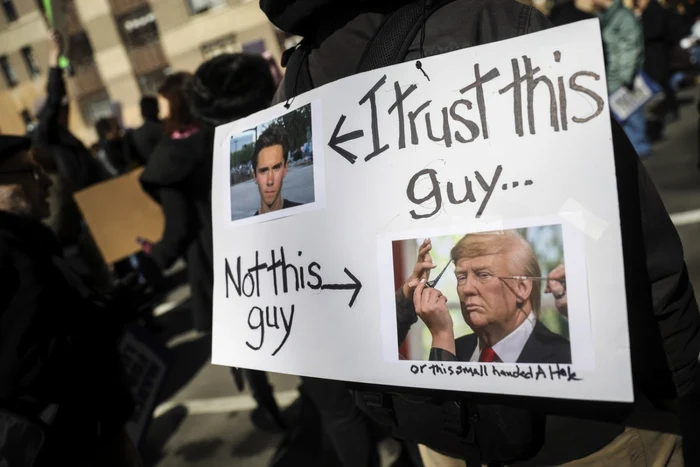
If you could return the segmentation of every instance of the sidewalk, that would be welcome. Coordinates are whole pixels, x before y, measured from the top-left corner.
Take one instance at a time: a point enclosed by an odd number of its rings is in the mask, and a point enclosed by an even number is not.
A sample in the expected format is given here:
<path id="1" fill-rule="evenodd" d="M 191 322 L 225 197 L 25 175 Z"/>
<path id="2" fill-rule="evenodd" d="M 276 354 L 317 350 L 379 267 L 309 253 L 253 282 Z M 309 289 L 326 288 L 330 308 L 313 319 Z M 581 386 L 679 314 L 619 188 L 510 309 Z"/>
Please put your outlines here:
<path id="1" fill-rule="evenodd" d="M 282 434 L 264 432 L 254 427 L 249 417 L 256 404 L 246 389 L 242 394 L 236 389 L 229 368 L 210 364 L 211 337 L 201 336 L 192 330 L 188 304 L 189 288 L 185 284 L 172 291 L 165 303 L 156 309 L 157 322 L 166 328 L 161 335 L 173 355 L 173 364 L 161 394 L 161 403 L 156 407 L 151 425 L 140 448 L 146 467 L 210 467 L 233 466 L 260 467 L 267 466 L 282 438 Z M 289 407 L 297 398 L 300 380 L 297 376 L 269 373 L 270 381 L 275 390 L 275 395 L 281 408 Z M 388 466 L 398 455 L 398 444 L 386 442 L 381 445 L 382 464 Z"/>

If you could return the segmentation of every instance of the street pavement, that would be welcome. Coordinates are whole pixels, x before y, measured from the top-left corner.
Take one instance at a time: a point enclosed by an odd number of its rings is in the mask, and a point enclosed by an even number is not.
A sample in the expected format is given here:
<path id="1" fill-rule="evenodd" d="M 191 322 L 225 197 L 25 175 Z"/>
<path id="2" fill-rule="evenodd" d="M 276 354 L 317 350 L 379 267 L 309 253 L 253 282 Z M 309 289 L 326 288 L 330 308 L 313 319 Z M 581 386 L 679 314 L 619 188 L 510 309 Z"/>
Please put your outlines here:
<path id="1" fill-rule="evenodd" d="M 306 165 L 304 166 L 290 166 L 283 182 L 282 197 L 288 200 L 303 204 L 313 202 L 314 198 L 313 165 Z M 231 219 L 236 220 L 252 216 L 260 208 L 260 197 L 258 188 L 253 179 L 240 183 L 236 184 L 231 187 Z"/>
<path id="2" fill-rule="evenodd" d="M 256 405 L 247 392 L 238 393 L 233 384 L 229 369 L 209 364 L 210 339 L 192 332 L 187 299 L 189 293 L 186 285 L 176 290 L 158 312 L 158 320 L 167 327 L 165 338 L 172 353 L 175 364 L 162 395 L 163 402 L 156 409 L 153 422 L 141 449 L 147 466 L 172 467 L 266 466 L 281 439 L 281 435 L 265 433 L 254 428 L 249 419 L 249 413 Z M 696 89 L 691 89 L 680 94 L 682 106 L 679 120 L 668 125 L 662 140 L 655 143 L 653 156 L 643 162 L 677 226 L 685 250 L 686 261 L 695 290 L 700 291 L 700 214 L 700 172 L 696 169 L 698 158 L 698 114 L 695 108 Z M 297 395 L 298 377 L 271 373 L 270 377 L 280 404 L 285 407 L 290 405 Z M 312 166 L 291 170 L 285 181 L 285 197 L 302 202 L 301 189 L 308 184 Z M 389 444 L 382 447 L 383 465 L 387 465 L 396 453 L 396 445 Z M 257 190 L 250 190 L 255 203 L 245 208 L 254 213 L 258 202 Z"/>

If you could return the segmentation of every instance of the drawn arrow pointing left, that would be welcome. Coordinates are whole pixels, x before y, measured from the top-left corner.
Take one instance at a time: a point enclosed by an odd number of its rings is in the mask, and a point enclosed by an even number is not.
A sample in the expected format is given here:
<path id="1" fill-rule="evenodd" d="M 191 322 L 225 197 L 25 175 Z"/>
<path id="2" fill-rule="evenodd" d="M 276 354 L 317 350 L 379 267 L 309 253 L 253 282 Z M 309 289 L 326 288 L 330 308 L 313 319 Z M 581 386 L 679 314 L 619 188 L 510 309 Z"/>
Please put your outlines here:
<path id="1" fill-rule="evenodd" d="M 328 146 L 342 156 L 353 165 L 358 157 L 344 148 L 339 147 L 339 144 L 363 137 L 365 133 L 361 130 L 356 130 L 340 136 L 340 131 L 342 126 L 345 121 L 346 116 L 342 114 L 331 136 Z"/>
<path id="2" fill-rule="evenodd" d="M 352 307 L 362 287 L 361 282 L 345 267 L 344 271 L 353 282 L 354 283 L 342 284 L 323 284 L 321 287 L 322 290 L 355 290 L 351 298 L 348 306 Z"/>

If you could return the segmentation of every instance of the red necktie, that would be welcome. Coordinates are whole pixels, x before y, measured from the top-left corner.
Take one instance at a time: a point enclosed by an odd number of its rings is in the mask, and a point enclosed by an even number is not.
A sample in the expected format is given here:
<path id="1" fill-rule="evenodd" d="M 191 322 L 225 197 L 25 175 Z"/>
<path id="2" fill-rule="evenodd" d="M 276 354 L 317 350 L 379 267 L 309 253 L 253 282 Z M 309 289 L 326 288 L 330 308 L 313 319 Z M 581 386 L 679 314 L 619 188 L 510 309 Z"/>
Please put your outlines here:
<path id="1" fill-rule="evenodd" d="M 500 360 L 495 352 L 492 347 L 487 347 L 483 348 L 480 354 L 479 361 L 480 362 L 495 362 L 500 361 Z"/>

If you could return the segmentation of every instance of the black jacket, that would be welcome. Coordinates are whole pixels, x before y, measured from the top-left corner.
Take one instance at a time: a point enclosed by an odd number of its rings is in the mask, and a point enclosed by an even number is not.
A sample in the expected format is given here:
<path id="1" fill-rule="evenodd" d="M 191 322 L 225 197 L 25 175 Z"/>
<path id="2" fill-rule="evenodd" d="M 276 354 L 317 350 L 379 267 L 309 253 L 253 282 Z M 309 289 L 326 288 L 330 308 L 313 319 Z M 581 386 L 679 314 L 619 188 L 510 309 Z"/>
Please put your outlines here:
<path id="1" fill-rule="evenodd" d="M 579 10 L 572 1 L 554 6 L 549 16 L 550 21 L 556 26 L 560 26 L 588 19 L 596 18 L 593 14 Z"/>
<path id="2" fill-rule="evenodd" d="M 42 152 L 51 158 L 58 171 L 71 185 L 72 191 L 77 191 L 93 184 L 107 179 L 108 175 L 98 162 L 85 147 L 69 130 L 58 123 L 58 117 L 61 110 L 62 101 L 66 94 L 65 84 L 62 72 L 59 68 L 51 68 L 49 72 L 46 103 L 39 116 L 39 123 L 33 135 L 33 142 Z"/>
<path id="3" fill-rule="evenodd" d="M 134 158 L 138 160 L 145 165 L 161 141 L 164 135 L 163 127 L 161 122 L 146 120 L 141 127 L 129 132 L 127 136 L 131 139 L 132 144 L 134 148 Z"/>
<path id="4" fill-rule="evenodd" d="M 644 72 L 659 85 L 665 85 L 669 78 L 669 58 L 670 50 L 673 44 L 683 38 L 676 32 L 672 31 L 671 16 L 669 12 L 656 1 L 652 0 L 642 15 L 643 27 L 645 43 L 645 51 Z"/>
<path id="5" fill-rule="evenodd" d="M 59 404 L 56 424 L 50 432 L 43 458 L 48 466 L 63 461 L 73 465 L 83 455 L 88 455 L 98 436 L 97 426 L 99 421 L 103 435 L 112 435 L 121 428 L 133 409 L 133 402 L 126 387 L 116 342 L 122 328 L 116 311 L 91 293 L 63 262 L 58 244 L 49 230 L 38 222 L 0 211 L 0 279 L 3 285 L 0 289 L 0 407 L 29 416 L 35 415 L 49 404 Z"/>
<path id="6" fill-rule="evenodd" d="M 570 343 L 564 338 L 552 332 L 548 329 L 539 321 L 537 321 L 532 333 L 526 343 L 520 355 L 515 363 L 550 363 L 571 364 L 571 354 Z M 455 341 L 457 361 L 469 361 L 477 346 L 478 340 L 475 334 L 469 334 L 456 339 Z"/>
<path id="7" fill-rule="evenodd" d="M 205 127 L 189 137 L 184 139 L 164 138 L 150 158 L 140 179 L 143 189 L 162 206 L 165 218 L 165 229 L 161 241 L 153 246 L 152 255 L 161 268 L 169 268 L 180 256 L 187 260 L 192 293 L 192 299 L 197 329 L 208 330 L 211 326 L 213 283 L 213 257 L 211 211 L 211 185 L 213 128 Z"/>
<path id="8" fill-rule="evenodd" d="M 613 121 L 613 138 L 621 225 L 632 364 L 636 403 L 632 405 L 574 401 L 543 400 L 501 397 L 510 404 L 533 407 L 551 414 L 570 415 L 572 419 L 551 417 L 545 441 L 541 454 L 546 454 L 549 448 L 560 451 L 552 457 L 542 457 L 538 465 L 550 465 L 581 457 L 602 447 L 605 436 L 582 450 L 575 449 L 585 435 L 572 444 L 562 437 L 563 446 L 556 446 L 556 435 L 565 436 L 567 424 L 586 425 L 581 419 L 607 420 L 622 424 L 642 426 L 646 421 L 643 405 L 651 400 L 651 411 L 670 405 L 676 409 L 680 429 L 686 439 L 700 439 L 699 421 L 700 417 L 700 317 L 684 260 L 681 242 L 657 191 L 620 126 Z M 363 50 L 384 18 L 376 5 L 394 7 L 407 2 L 373 2 L 371 8 L 364 2 L 333 2 L 333 15 L 328 10 L 329 0 L 298 2 L 291 0 L 261 0 L 261 6 L 275 25 L 288 32 L 306 33 L 313 40 L 309 60 L 311 78 L 315 87 L 356 73 Z M 423 51 L 428 56 L 517 36 L 523 25 L 527 33 L 549 28 L 550 22 L 533 9 L 509 0 L 459 0 L 442 7 L 427 20 Z M 700 464 L 700 444 L 684 443 L 686 461 Z M 397 316 L 400 340 L 416 316 Z M 419 58 L 419 37 L 409 48 L 407 60 Z M 602 430 L 595 424 L 586 429 L 588 435 L 600 435 Z M 275 102 L 287 99 L 282 82 Z M 608 441 L 622 429 L 611 427 L 607 432 Z"/>

